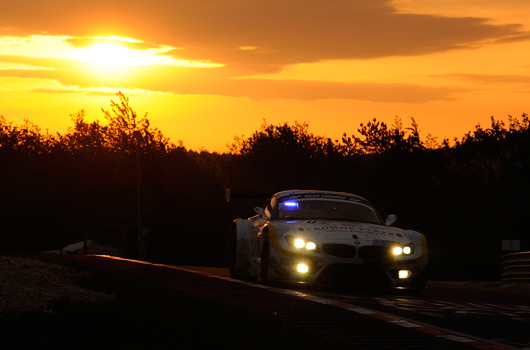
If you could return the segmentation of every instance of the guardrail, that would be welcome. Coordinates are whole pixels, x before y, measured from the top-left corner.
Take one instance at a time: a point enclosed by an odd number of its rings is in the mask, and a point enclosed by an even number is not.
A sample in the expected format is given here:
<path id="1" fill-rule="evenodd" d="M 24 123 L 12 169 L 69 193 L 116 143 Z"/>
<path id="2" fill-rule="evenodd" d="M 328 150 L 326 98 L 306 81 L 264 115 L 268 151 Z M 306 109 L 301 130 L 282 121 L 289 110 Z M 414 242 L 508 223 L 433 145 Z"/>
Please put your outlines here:
<path id="1" fill-rule="evenodd" d="M 521 252 L 511 253 L 507 254 L 502 257 L 500 275 L 501 273 L 501 280 L 506 281 L 530 281 L 530 251 Z"/>

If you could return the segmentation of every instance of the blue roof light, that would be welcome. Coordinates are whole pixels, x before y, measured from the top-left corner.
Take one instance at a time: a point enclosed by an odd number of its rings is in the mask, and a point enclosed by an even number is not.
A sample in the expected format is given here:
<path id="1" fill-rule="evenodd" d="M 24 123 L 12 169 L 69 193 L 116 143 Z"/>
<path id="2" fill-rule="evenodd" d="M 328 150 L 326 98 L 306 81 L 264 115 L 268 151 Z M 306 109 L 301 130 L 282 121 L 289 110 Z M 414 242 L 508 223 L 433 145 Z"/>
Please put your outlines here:
<path id="1" fill-rule="evenodd" d="M 292 201 L 287 201 L 283 203 L 284 208 L 288 210 L 297 210 L 298 208 L 298 202 Z"/>

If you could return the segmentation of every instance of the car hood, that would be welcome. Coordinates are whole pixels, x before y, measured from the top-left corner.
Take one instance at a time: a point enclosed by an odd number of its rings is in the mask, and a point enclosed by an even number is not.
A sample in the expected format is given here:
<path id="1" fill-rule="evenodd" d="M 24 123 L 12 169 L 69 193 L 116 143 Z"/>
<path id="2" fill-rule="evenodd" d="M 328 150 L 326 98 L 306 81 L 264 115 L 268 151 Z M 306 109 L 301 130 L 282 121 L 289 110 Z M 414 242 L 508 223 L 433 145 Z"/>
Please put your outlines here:
<path id="1" fill-rule="evenodd" d="M 281 221 L 273 221 L 269 224 L 275 226 L 278 236 L 295 235 L 299 235 L 319 241 L 335 241 L 335 242 L 356 240 L 361 241 L 386 241 L 406 243 L 418 240 L 420 235 L 417 231 L 403 230 L 398 228 L 381 225 L 366 223 L 329 220 L 308 220 L 286 221 Z"/>

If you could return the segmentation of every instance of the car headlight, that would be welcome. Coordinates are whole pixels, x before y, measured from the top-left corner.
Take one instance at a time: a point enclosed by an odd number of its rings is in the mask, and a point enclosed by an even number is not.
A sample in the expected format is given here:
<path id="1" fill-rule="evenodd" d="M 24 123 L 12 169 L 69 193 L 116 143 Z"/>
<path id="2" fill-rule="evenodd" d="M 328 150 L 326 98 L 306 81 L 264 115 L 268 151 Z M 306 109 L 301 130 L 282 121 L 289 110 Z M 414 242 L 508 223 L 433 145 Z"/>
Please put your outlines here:
<path id="1" fill-rule="evenodd" d="M 293 247 L 297 249 L 304 249 L 310 251 L 315 251 L 317 250 L 317 246 L 315 242 L 300 237 L 286 236 L 285 238 L 288 244 Z"/>
<path id="2" fill-rule="evenodd" d="M 394 245 L 391 250 L 393 255 L 396 256 L 409 255 L 413 253 L 414 249 L 413 245 L 411 244 L 407 245 Z"/>

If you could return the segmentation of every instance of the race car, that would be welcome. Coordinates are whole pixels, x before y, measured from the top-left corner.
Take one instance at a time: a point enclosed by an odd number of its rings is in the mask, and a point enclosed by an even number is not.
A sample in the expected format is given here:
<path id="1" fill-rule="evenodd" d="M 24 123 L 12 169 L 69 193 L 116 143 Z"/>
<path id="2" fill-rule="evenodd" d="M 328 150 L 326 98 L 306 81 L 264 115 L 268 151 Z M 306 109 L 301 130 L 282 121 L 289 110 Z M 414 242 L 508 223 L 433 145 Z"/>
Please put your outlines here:
<path id="1" fill-rule="evenodd" d="M 391 227 L 397 217 L 390 214 L 384 222 L 379 213 L 369 201 L 358 195 L 342 192 L 307 190 L 289 190 L 274 194 L 263 207 L 254 208 L 256 215 L 247 219 L 239 218 L 233 221 L 230 240 L 230 273 L 232 278 L 246 280 L 259 280 L 263 283 L 280 282 L 306 283 L 326 286 L 387 287 L 418 292 L 426 285 L 425 271 L 428 260 L 428 250 L 425 236 L 419 232 Z"/>

